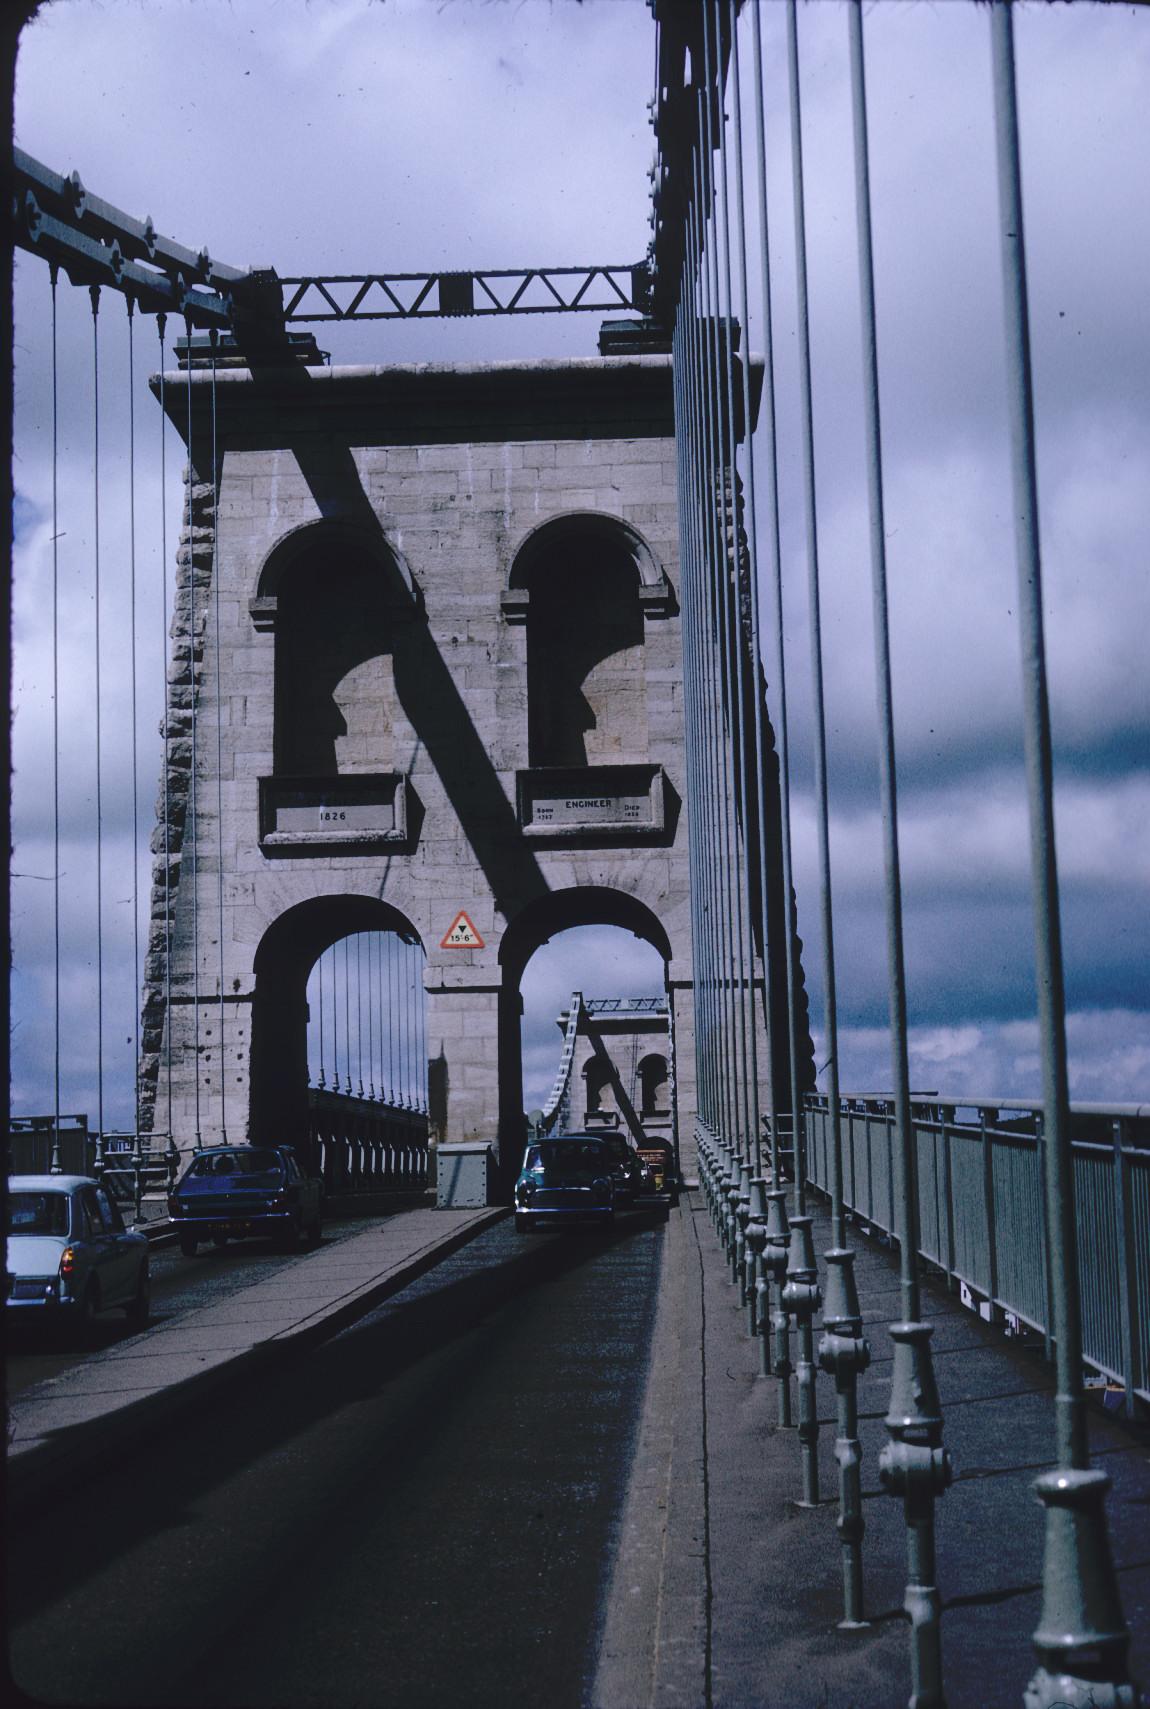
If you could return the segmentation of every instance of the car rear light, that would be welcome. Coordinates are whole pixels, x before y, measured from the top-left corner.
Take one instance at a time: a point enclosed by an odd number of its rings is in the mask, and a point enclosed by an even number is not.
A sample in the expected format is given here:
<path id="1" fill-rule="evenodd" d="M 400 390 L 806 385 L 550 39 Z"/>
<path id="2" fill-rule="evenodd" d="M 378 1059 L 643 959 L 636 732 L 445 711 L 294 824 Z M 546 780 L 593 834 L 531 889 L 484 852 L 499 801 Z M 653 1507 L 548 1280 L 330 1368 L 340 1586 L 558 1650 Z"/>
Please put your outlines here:
<path id="1" fill-rule="evenodd" d="M 74 1248 L 70 1244 L 64 1248 L 60 1259 L 59 1272 L 61 1276 L 70 1276 L 75 1272 L 76 1262 Z"/>

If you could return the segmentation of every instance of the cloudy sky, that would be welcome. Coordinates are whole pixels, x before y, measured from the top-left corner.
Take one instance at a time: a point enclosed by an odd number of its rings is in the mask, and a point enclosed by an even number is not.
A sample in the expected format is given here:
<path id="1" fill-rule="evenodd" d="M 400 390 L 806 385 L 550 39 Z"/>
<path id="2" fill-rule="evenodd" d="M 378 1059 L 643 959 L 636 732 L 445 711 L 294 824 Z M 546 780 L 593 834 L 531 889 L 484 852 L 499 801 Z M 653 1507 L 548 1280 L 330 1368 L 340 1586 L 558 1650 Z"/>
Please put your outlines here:
<path id="1" fill-rule="evenodd" d="M 274 264 L 281 273 L 631 261 L 644 253 L 655 33 L 644 0 L 49 0 L 24 34 L 18 66 L 16 142 L 95 192 L 237 266 Z M 1038 1090 L 986 14 L 965 0 L 876 0 L 865 9 L 914 1082 L 946 1093 L 1033 1096 Z M 1150 807 L 1145 669 L 1150 543 L 1150 8 L 1086 3 L 1019 8 L 1017 24 L 1073 1088 L 1076 1097 L 1150 1100 Z M 841 0 L 801 7 L 821 555 L 843 1088 L 888 1085 L 846 24 Z M 17 262 L 16 834 L 14 1108 L 50 1109 L 53 979 L 51 733 L 51 466 L 48 270 L 32 257 Z M 87 296 L 61 283 L 59 502 L 64 1108 L 95 1111 L 94 547 L 92 321 Z M 127 318 L 107 295 L 100 316 L 105 1102 L 108 1121 L 130 1125 L 134 907 L 146 918 L 147 859 L 134 888 Z M 807 975 L 819 1015 L 815 872 L 783 7 L 763 0 L 795 838 Z M 178 524 L 180 447 L 169 440 L 166 490 L 160 479 L 160 421 L 143 379 L 158 364 L 154 322 L 135 328 L 137 844 L 147 842 L 160 753 L 165 509 L 169 560 Z M 596 316 L 317 329 L 336 361 L 589 355 L 595 348 Z M 566 935 L 541 952 L 527 973 L 526 1101 L 541 1100 L 555 1071 L 555 1015 L 574 986 L 593 996 L 658 989 L 652 957 L 628 937 Z"/>

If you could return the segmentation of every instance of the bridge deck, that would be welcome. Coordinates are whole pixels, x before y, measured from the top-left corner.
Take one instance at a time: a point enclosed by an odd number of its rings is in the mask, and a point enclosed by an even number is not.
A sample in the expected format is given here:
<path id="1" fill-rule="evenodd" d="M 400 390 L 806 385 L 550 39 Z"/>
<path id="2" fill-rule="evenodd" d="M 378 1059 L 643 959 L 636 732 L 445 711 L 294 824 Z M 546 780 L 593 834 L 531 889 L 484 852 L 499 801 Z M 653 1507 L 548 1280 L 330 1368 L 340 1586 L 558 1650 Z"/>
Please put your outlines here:
<path id="1" fill-rule="evenodd" d="M 798 1448 L 795 1432 L 776 1428 L 776 1382 L 762 1376 L 699 1195 L 690 1194 L 668 1216 L 647 1386 L 618 1534 L 620 1547 L 602 1605 L 605 1619 L 593 1703 L 600 1709 L 643 1709 L 647 1706 L 888 1709 L 908 1696 L 903 1594 L 905 1532 L 900 1505 L 878 1490 L 877 1467 L 891 1374 L 888 1323 L 898 1308 L 897 1278 L 887 1251 L 856 1236 L 860 1296 L 874 1358 L 860 1385 L 869 1631 L 839 1634 L 840 1589 L 835 1531 L 834 1390 L 820 1378 L 822 1504 L 815 1512 L 797 1512 Z M 60 1476 L 134 1453 L 133 1419 L 146 1432 L 230 1371 L 250 1370 L 257 1348 L 288 1340 L 300 1347 L 353 1320 L 501 1214 L 425 1210 L 390 1218 L 201 1310 L 190 1311 L 87 1361 L 64 1379 L 13 1399 L 9 1494 L 21 1504 Z M 1031 1484 L 1052 1457 L 1051 1378 L 1039 1346 L 1003 1338 L 939 1286 L 926 1285 L 924 1310 L 935 1327 L 936 1370 L 959 1476 L 938 1509 L 948 1709 L 1018 1704 L 1031 1667 L 1029 1636 L 1038 1619 L 1043 1520 Z M 1109 1516 L 1137 1676 L 1150 1677 L 1150 1561 L 1146 1547 L 1147 1437 L 1097 1410 L 1090 1420 L 1094 1457 L 1113 1477 Z M 829 1227 L 816 1217 L 816 1249 L 829 1245 Z"/>
<path id="2" fill-rule="evenodd" d="M 864 1552 L 869 1631 L 839 1633 L 842 1594 L 836 1533 L 837 1471 L 833 1456 L 835 1396 L 832 1380 L 819 1376 L 821 1507 L 801 1512 L 797 1432 L 777 1429 L 777 1382 L 759 1374 L 757 1345 L 750 1340 L 700 1194 L 672 1212 L 659 1323 L 595 1698 L 597 1706 L 699 1704 L 731 1709 L 753 1703 L 764 1709 L 888 1709 L 910 1695 L 906 1627 L 901 1607 L 906 1576 L 903 1507 L 880 1489 L 877 1472 L 890 1386 L 892 1344 L 886 1326 L 898 1316 L 897 1264 L 880 1244 L 853 1234 L 861 1304 L 873 1361 L 859 1384 L 866 1534 Z M 935 1369 L 958 1476 L 937 1510 L 947 1709 L 983 1709 L 1019 1703 L 1033 1666 L 1029 1637 L 1039 1621 L 1043 1517 L 1031 1486 L 1053 1460 L 1052 1372 L 1038 1343 L 1005 1338 L 938 1285 L 926 1283 L 923 1312 L 934 1327 Z M 1107 1511 L 1137 1679 L 1150 1678 L 1150 1562 L 1145 1521 L 1150 1490 L 1146 1431 L 1119 1423 L 1100 1408 L 1090 1410 L 1092 1457 L 1114 1480 Z M 816 1251 L 830 1247 L 829 1220 L 815 1210 Z"/>

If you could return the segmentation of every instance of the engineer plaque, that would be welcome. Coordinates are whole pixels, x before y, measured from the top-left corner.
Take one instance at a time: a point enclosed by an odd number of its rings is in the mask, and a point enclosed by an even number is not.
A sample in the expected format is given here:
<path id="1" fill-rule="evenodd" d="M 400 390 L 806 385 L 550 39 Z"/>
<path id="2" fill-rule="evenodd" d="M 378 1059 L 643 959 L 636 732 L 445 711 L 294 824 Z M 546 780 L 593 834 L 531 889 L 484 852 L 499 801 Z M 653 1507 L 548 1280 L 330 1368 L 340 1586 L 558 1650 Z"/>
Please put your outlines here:
<path id="1" fill-rule="evenodd" d="M 637 841 L 660 837 L 665 829 L 665 799 L 664 776 L 661 766 L 649 764 L 576 768 L 539 768 L 517 773 L 518 813 L 524 834 L 534 839 L 592 842 Z"/>

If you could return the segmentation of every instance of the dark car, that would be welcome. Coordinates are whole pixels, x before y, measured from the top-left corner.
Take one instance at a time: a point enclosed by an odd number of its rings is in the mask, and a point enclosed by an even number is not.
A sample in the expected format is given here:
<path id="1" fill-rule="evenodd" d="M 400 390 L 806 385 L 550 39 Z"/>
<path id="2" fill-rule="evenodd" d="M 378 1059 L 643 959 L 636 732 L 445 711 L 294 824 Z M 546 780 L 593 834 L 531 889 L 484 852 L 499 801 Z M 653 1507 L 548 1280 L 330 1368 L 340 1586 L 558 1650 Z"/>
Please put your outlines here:
<path id="1" fill-rule="evenodd" d="M 178 1234 L 181 1252 L 192 1257 L 199 1243 L 210 1240 L 220 1246 L 230 1239 L 258 1235 L 270 1236 L 282 1249 L 293 1250 L 305 1236 L 311 1244 L 318 1244 L 322 1233 L 322 1182 L 303 1173 L 290 1147 L 242 1145 L 204 1149 L 195 1155 L 168 1199 L 169 1214 Z"/>
<path id="2" fill-rule="evenodd" d="M 523 1233 L 543 1222 L 590 1218 L 610 1225 L 614 1220 L 616 1179 L 611 1152 L 600 1136 L 577 1135 L 542 1140 L 528 1145 L 515 1189 L 515 1227 Z"/>
<path id="3" fill-rule="evenodd" d="M 616 1196 L 622 1202 L 631 1203 L 646 1186 L 646 1174 L 642 1160 L 623 1134 L 614 1132 L 597 1135 L 610 1151 L 616 1175 Z"/>

